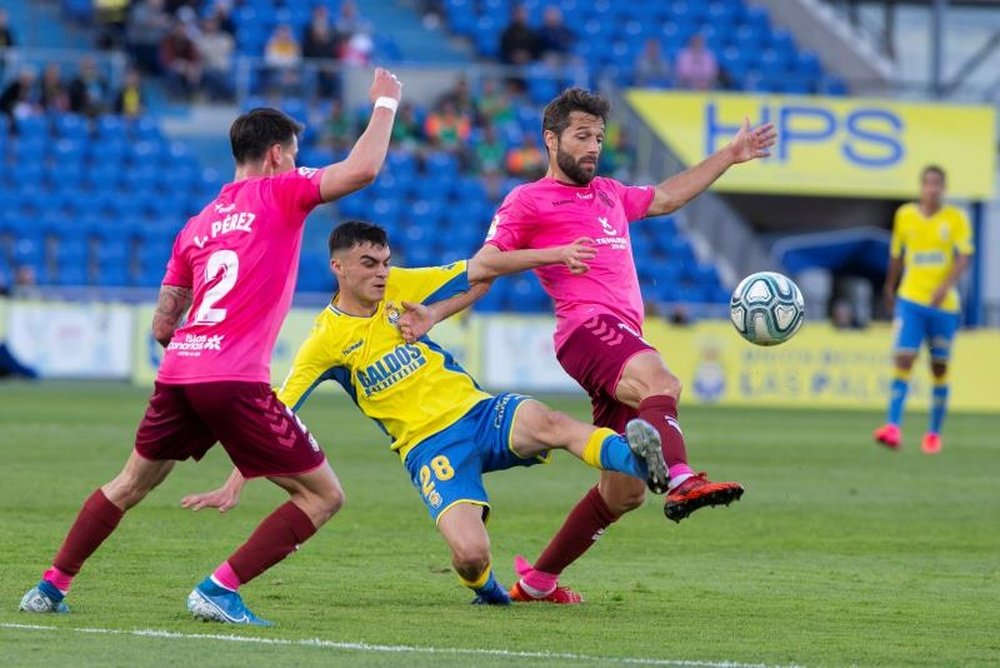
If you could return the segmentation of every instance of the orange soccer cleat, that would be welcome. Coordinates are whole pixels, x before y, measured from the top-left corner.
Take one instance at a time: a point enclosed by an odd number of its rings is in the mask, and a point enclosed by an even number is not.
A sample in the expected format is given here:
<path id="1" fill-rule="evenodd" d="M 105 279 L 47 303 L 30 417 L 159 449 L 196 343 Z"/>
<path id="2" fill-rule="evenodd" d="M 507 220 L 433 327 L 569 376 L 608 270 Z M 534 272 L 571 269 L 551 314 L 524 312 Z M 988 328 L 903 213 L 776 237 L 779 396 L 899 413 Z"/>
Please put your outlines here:
<path id="1" fill-rule="evenodd" d="M 706 473 L 702 472 L 692 476 L 667 493 L 664 509 L 664 513 L 668 519 L 678 522 L 687 517 L 694 511 L 706 506 L 728 505 L 732 502 L 740 499 L 744 492 L 744 488 L 739 483 L 733 482 L 724 482 L 718 483 L 707 480 Z"/>
<path id="2" fill-rule="evenodd" d="M 894 451 L 899 450 L 902 442 L 902 436 L 900 428 L 896 424 L 888 423 L 876 430 L 873 435 L 876 442 L 881 444 Z"/>

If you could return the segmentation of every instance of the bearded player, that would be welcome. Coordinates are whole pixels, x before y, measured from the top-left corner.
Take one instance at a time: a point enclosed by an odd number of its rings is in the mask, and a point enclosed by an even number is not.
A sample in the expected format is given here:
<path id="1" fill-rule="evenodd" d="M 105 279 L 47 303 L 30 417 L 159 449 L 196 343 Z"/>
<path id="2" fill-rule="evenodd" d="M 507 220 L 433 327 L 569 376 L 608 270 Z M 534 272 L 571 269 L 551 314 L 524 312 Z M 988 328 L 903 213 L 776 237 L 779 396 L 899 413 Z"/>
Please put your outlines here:
<path id="1" fill-rule="evenodd" d="M 642 218 L 673 213 L 716 181 L 730 166 L 767 156 L 777 137 L 771 123 L 752 130 L 747 119 L 731 143 L 694 167 L 653 186 L 626 186 L 612 179 L 596 176 L 610 105 L 606 99 L 582 89 L 568 89 L 545 107 L 542 133 L 549 156 L 548 172 L 543 179 L 517 187 L 507 196 L 497 212 L 479 256 L 527 248 L 543 248 L 564 244 L 583 235 L 595 237 L 599 251 L 587 273 L 576 277 L 561 267 L 543 267 L 535 270 L 556 309 L 555 350 L 561 366 L 591 395 L 594 424 L 620 432 L 630 420 L 639 417 L 657 428 L 669 468 L 670 486 L 663 511 L 670 520 L 679 521 L 701 507 L 732 503 L 743 495 L 743 486 L 734 482 L 713 482 L 690 468 L 678 416 L 681 382 L 668 369 L 658 351 L 642 338 L 643 306 L 631 248 L 628 223 Z M 515 600 L 579 603 L 582 597 L 557 583 L 563 570 L 581 556 L 612 523 L 644 502 L 645 492 L 642 481 L 604 470 L 598 483 L 578 503 L 534 565 L 519 557 L 515 565 L 521 578 L 510 594 Z M 408 325 L 418 337 L 434 323 L 464 308 L 485 291 L 475 290 L 406 315 Z"/>

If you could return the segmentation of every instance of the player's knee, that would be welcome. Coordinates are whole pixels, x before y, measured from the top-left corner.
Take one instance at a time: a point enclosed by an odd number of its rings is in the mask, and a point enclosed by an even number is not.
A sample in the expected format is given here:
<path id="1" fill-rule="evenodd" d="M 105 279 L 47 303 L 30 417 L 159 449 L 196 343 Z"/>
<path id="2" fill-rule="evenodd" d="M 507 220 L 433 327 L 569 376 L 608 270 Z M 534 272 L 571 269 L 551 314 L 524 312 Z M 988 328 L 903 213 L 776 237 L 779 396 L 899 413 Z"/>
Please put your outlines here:
<path id="1" fill-rule="evenodd" d="M 488 543 L 480 541 L 469 541 L 452 545 L 452 561 L 454 569 L 465 580 L 474 581 L 480 577 L 490 564 L 490 552 Z"/>
<path id="2" fill-rule="evenodd" d="M 606 504 L 613 514 L 620 516 L 641 506 L 645 500 L 645 487 L 637 485 L 630 485 L 626 487 L 616 487 L 612 489 L 601 489 L 601 494 Z"/>
<path id="3" fill-rule="evenodd" d="M 656 374 L 648 384 L 644 396 L 649 396 L 664 395 L 679 399 L 682 391 L 682 383 L 678 377 L 664 369 Z"/>
<path id="4" fill-rule="evenodd" d="M 334 485 L 317 496 L 316 503 L 318 510 L 318 519 L 325 523 L 342 508 L 345 501 L 345 495 L 342 488 L 338 485 Z"/>
<path id="5" fill-rule="evenodd" d="M 895 361 L 896 367 L 904 371 L 910 371 L 916 359 L 914 355 L 906 354 L 901 354 L 896 356 Z"/>

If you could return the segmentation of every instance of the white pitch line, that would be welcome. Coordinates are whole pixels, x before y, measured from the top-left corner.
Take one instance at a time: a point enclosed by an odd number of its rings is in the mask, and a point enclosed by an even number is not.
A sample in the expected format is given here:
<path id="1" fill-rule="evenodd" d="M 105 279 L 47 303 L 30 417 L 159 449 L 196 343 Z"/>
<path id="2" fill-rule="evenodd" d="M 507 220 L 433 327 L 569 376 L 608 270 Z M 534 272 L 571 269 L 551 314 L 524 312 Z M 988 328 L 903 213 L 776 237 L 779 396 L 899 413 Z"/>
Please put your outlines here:
<path id="1" fill-rule="evenodd" d="M 142 637 L 172 639 L 206 640 L 267 645 L 314 647 L 329 649 L 402 654 L 406 653 L 448 655 L 489 656 L 514 658 L 560 660 L 658 666 L 670 666 L 686 668 L 770 668 L 765 664 L 752 664 L 728 661 L 717 662 L 706 661 L 600 656 L 570 653 L 536 652 L 495 649 L 440 648 L 403 645 L 384 645 L 354 642 L 342 642 L 319 639 L 308 639 L 294 640 L 288 639 L 218 634 L 194 634 L 152 629 L 138 629 L 130 630 L 120 629 L 65 627 L 26 624 L 0 623 L 0 628 L 15 630 L 50 631 L 71 631 L 87 634 L 120 635 Z M 774 668 L 802 668 L 794 664 Z"/>

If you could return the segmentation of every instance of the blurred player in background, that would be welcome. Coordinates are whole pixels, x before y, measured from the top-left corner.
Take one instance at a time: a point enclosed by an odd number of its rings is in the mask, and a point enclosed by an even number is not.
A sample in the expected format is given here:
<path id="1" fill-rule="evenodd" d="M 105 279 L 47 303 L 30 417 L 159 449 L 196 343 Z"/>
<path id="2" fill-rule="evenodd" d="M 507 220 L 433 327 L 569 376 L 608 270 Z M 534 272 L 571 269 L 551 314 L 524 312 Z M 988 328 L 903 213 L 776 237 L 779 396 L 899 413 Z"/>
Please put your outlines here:
<path id="1" fill-rule="evenodd" d="M 68 612 L 64 598 L 83 564 L 113 532 L 126 511 L 137 504 L 168 475 L 177 460 L 199 459 L 219 440 L 244 477 L 265 476 L 288 492 L 292 499 L 264 519 L 247 541 L 196 587 L 188 597 L 188 610 L 197 618 L 240 624 L 270 625 L 247 608 L 236 590 L 293 552 L 339 509 L 343 497 L 339 482 L 314 438 L 270 389 L 270 358 L 278 332 L 290 306 L 296 278 L 305 217 L 317 206 L 365 187 L 375 179 L 385 159 L 401 87 L 394 74 L 377 69 L 369 92 L 375 105 L 369 125 L 345 160 L 322 169 L 296 168 L 298 123 L 274 109 L 256 109 L 237 118 L 229 131 L 236 168 L 234 180 L 179 232 L 166 270 L 153 323 L 153 335 L 166 348 L 149 405 L 136 434 L 135 448 L 120 474 L 88 497 L 50 567 L 21 601 L 20 609 L 37 613 Z M 178 326 L 190 305 L 187 323 Z"/>
<path id="2" fill-rule="evenodd" d="M 901 446 L 902 436 L 900 425 L 912 367 L 924 339 L 928 342 L 933 380 L 932 401 L 928 430 L 921 442 L 922 452 L 934 455 L 941 450 L 942 442 L 940 434 L 947 408 L 949 389 L 947 374 L 952 342 L 960 323 L 960 303 L 957 285 L 974 251 L 970 223 L 960 208 L 943 204 L 947 177 L 941 167 L 930 165 L 921 171 L 920 201 L 902 205 L 895 214 L 891 242 L 889 266 L 883 293 L 887 307 L 894 312 L 894 332 L 895 377 L 892 383 L 887 423 L 875 431 L 875 441 L 895 450 Z"/>
<path id="3" fill-rule="evenodd" d="M 630 243 L 628 223 L 646 217 L 672 213 L 710 186 L 731 166 L 765 156 L 777 137 L 770 123 L 752 130 L 747 119 L 731 143 L 696 166 L 653 186 L 633 187 L 596 175 L 610 104 L 605 98 L 581 89 L 569 89 L 550 103 L 544 111 L 543 133 L 550 160 L 545 178 L 513 189 L 498 210 L 478 257 L 523 248 L 547 248 L 587 234 L 595 237 L 599 251 L 587 273 L 576 277 L 561 267 L 543 267 L 535 271 L 556 306 L 555 348 L 560 365 L 591 395 L 594 424 L 620 432 L 628 421 L 640 416 L 658 430 L 669 469 L 670 487 L 663 510 L 669 519 L 679 521 L 701 507 L 730 503 L 741 496 L 744 488 L 736 482 L 715 483 L 690 468 L 676 411 L 682 384 L 667 368 L 660 354 L 642 338 L 643 305 Z M 515 566 L 522 577 L 511 592 L 513 598 L 575 604 L 581 597 L 557 584 L 560 573 L 587 550 L 612 522 L 644 502 L 644 486 L 634 479 L 605 470 L 598 485 L 579 502 L 533 567 L 519 556 Z M 412 313 L 414 334 L 426 332 L 431 324 L 467 306 L 480 292 L 476 291 Z"/>
<path id="4" fill-rule="evenodd" d="M 574 275 L 587 271 L 586 261 L 596 255 L 587 238 L 564 246 L 489 254 L 447 266 L 411 269 L 391 268 L 389 243 L 383 227 L 353 220 L 339 225 L 330 236 L 331 264 L 340 290 L 317 318 L 311 334 L 298 351 L 293 366 L 277 397 L 296 411 L 321 381 L 336 380 L 364 413 L 394 439 L 390 447 L 398 454 L 452 552 L 452 563 L 462 583 L 476 593 L 475 604 L 509 605 L 510 597 L 493 575 L 486 521 L 490 509 L 482 473 L 545 462 L 550 449 L 564 449 L 597 469 L 617 471 L 660 493 L 666 491 L 667 472 L 656 430 L 640 419 L 627 424 L 628 440 L 614 431 L 582 423 L 525 396 L 507 393 L 492 396 L 484 392 L 447 352 L 425 336 L 411 343 L 404 341 L 399 322 L 401 312 L 419 302 L 437 301 L 468 290 L 471 284 L 549 264 L 563 265 Z M 182 504 L 189 508 L 218 507 L 223 510 L 235 505 L 245 478 L 236 469 L 222 489 L 186 497 Z"/>

